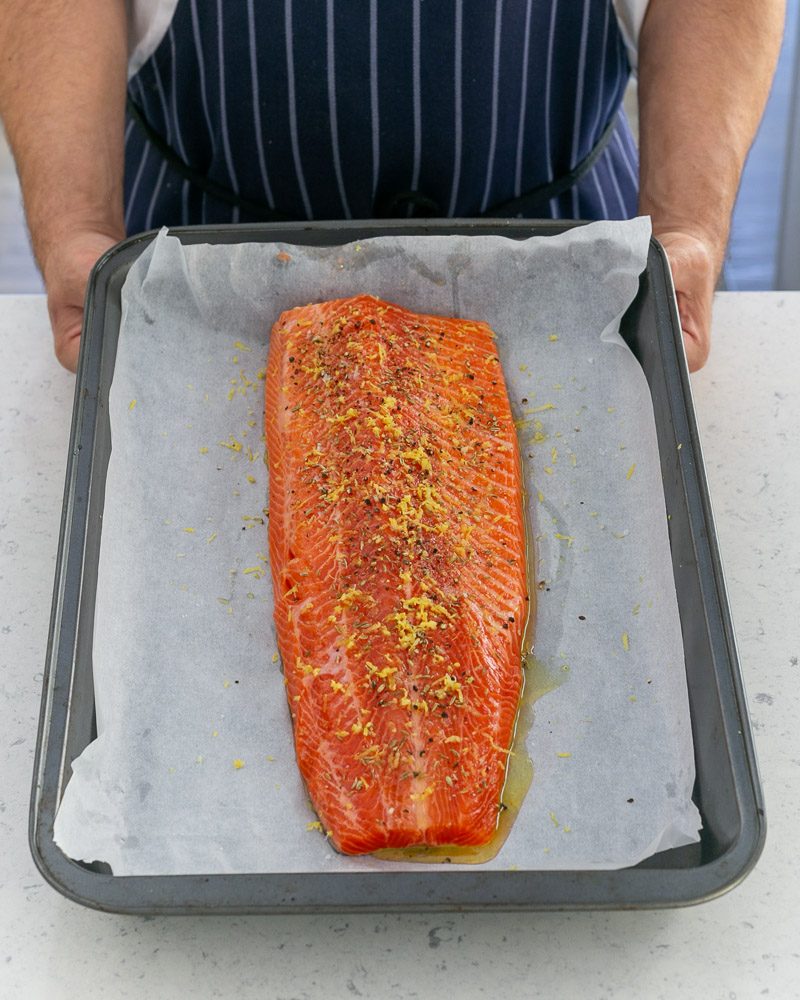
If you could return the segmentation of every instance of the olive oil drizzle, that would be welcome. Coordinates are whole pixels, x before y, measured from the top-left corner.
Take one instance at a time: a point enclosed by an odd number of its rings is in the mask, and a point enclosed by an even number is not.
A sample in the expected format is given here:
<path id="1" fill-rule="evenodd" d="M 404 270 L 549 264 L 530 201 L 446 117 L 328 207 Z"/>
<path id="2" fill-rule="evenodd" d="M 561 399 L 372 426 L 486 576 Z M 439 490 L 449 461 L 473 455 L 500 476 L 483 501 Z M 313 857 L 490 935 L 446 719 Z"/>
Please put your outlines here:
<path id="1" fill-rule="evenodd" d="M 554 673 L 529 650 L 529 637 L 535 626 L 537 589 L 536 580 L 535 549 L 532 543 L 527 516 L 525 522 L 525 541 L 529 604 L 529 611 L 522 640 L 522 687 L 518 709 L 516 715 L 495 833 L 486 844 L 473 846 L 445 845 L 418 845 L 405 848 L 385 848 L 373 852 L 373 856 L 382 860 L 435 864 L 483 864 L 496 857 L 509 835 L 532 783 L 534 775 L 534 763 L 527 751 L 527 739 L 534 721 L 534 705 L 543 696 L 558 687 L 564 680 L 564 673 Z M 523 510 L 527 509 L 527 498 L 523 492 Z"/>
<path id="2" fill-rule="evenodd" d="M 405 848 L 386 848 L 374 852 L 373 856 L 382 860 L 437 864 L 457 863 L 464 864 L 483 864 L 495 858 L 508 837 L 532 782 L 534 774 L 534 764 L 526 749 L 527 738 L 534 721 L 534 704 L 539 698 L 559 686 L 564 677 L 556 676 L 530 653 L 523 658 L 523 688 L 517 715 L 500 806 L 495 834 L 486 844 L 475 846 L 422 845 Z"/>

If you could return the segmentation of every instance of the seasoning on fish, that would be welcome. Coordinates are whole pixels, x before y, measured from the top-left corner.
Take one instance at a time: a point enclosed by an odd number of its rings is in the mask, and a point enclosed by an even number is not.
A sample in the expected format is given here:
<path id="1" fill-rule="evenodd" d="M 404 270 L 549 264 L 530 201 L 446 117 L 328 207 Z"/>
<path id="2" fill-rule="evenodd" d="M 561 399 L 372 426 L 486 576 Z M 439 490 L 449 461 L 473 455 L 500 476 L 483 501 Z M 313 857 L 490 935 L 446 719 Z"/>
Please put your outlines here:
<path id="1" fill-rule="evenodd" d="M 266 379 L 265 423 L 270 479 L 269 541 L 276 623 L 299 766 L 314 806 L 335 847 L 348 855 L 414 845 L 477 845 L 489 842 L 495 831 L 522 685 L 521 642 L 529 612 L 520 461 L 514 425 L 492 331 L 484 323 L 417 314 L 368 295 L 294 308 L 281 316 L 272 332 Z"/>

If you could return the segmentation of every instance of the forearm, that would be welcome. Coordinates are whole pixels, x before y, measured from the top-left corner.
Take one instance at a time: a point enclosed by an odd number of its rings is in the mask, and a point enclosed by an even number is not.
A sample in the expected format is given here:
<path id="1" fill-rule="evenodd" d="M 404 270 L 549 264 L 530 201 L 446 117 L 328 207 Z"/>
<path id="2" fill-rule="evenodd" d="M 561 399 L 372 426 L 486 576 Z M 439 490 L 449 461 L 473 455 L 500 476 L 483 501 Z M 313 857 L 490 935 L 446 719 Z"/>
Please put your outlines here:
<path id="1" fill-rule="evenodd" d="M 124 0 L 3 0 L 0 15 L 0 111 L 17 164 L 34 251 L 45 274 L 53 247 L 76 229 L 88 229 L 117 238 L 124 236 L 122 195 L 124 111 L 127 55 L 126 14 Z"/>
<path id="2" fill-rule="evenodd" d="M 640 213 L 652 215 L 655 232 L 687 232 L 707 242 L 719 268 L 727 241 L 731 215 L 745 158 L 756 131 L 767 98 L 781 42 L 785 0 L 650 0 L 639 41 L 640 187 Z"/>

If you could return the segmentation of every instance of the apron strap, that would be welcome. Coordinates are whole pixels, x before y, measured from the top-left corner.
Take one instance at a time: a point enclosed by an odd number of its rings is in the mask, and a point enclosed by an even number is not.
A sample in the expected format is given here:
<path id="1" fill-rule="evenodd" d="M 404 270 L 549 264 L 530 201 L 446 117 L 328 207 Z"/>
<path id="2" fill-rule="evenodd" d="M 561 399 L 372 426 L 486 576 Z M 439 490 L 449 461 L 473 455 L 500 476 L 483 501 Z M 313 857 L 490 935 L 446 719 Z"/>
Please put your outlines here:
<path id="1" fill-rule="evenodd" d="M 163 158 L 178 174 L 197 188 L 217 200 L 242 209 L 262 221 L 290 221 L 289 217 L 274 210 L 264 203 L 254 202 L 240 196 L 230 189 L 211 180 L 200 171 L 186 163 L 183 159 L 149 123 L 140 107 L 128 95 L 126 103 L 127 110 L 130 116 L 142 130 L 147 139 Z"/>
<path id="2" fill-rule="evenodd" d="M 290 221 L 290 217 L 272 209 L 266 204 L 249 200 L 210 179 L 200 171 L 186 163 L 183 159 L 150 124 L 139 107 L 128 94 L 126 105 L 128 113 L 141 129 L 148 140 L 175 172 L 208 195 L 219 201 L 241 209 L 261 221 Z M 492 206 L 479 216 L 494 218 L 535 217 L 543 205 L 570 189 L 592 169 L 609 144 L 617 124 L 617 113 L 615 112 L 592 149 L 569 173 L 532 189 L 520 196 Z M 420 192 L 408 191 L 396 195 L 378 209 L 378 217 L 441 217 L 441 211 L 437 202 Z"/>
<path id="3" fill-rule="evenodd" d="M 610 142 L 617 124 L 617 114 L 615 111 L 596 143 L 586 156 L 568 173 L 547 183 L 538 186 L 516 198 L 494 205 L 483 214 L 487 216 L 505 218 L 520 216 L 525 217 L 533 217 L 537 214 L 534 209 L 540 208 L 548 202 L 564 193 L 580 181 L 594 166 Z"/>

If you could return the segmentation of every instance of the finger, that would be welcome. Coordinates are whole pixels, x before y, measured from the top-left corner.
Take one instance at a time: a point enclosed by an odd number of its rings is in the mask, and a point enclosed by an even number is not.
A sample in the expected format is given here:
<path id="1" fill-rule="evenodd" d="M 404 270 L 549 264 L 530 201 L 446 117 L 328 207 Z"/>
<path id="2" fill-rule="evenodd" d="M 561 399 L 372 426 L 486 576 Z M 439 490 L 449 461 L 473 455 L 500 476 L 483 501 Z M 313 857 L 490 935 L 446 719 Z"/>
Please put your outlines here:
<path id="1" fill-rule="evenodd" d="M 686 351 L 687 365 L 690 373 L 693 373 L 701 369 L 706 363 L 709 353 L 708 349 L 701 343 L 692 337 L 684 334 L 684 343 Z"/>
<path id="2" fill-rule="evenodd" d="M 659 235 L 669 258 L 682 330 L 688 367 L 692 373 L 704 365 L 709 355 L 711 338 L 711 310 L 716 274 L 714 256 L 709 246 L 695 237 L 685 233 L 670 232 Z"/>
<path id="3" fill-rule="evenodd" d="M 690 372 L 696 371 L 703 367 L 708 358 L 710 350 L 710 307 L 704 301 L 704 296 L 692 296 L 678 290 L 676 296 L 688 367 Z"/>
<path id="4" fill-rule="evenodd" d="M 80 339 L 79 336 L 67 341 L 56 342 L 55 347 L 55 353 L 58 360 L 62 366 L 74 374 L 77 370 L 80 346 Z"/>
<path id="5" fill-rule="evenodd" d="M 60 308 L 54 316 L 51 312 L 51 321 L 53 330 L 55 354 L 60 363 L 70 371 L 76 372 L 80 346 L 80 338 L 82 326 L 82 309 L 70 306 Z"/>
<path id="6" fill-rule="evenodd" d="M 109 235 L 101 233 L 85 233 L 78 236 L 49 258 L 49 265 L 45 270 L 45 282 L 48 293 L 48 307 L 54 339 L 55 352 L 58 359 L 69 370 L 75 371 L 78 363 L 80 338 L 83 316 L 83 306 L 88 277 L 94 264 L 101 254 L 115 243 Z"/>

